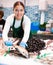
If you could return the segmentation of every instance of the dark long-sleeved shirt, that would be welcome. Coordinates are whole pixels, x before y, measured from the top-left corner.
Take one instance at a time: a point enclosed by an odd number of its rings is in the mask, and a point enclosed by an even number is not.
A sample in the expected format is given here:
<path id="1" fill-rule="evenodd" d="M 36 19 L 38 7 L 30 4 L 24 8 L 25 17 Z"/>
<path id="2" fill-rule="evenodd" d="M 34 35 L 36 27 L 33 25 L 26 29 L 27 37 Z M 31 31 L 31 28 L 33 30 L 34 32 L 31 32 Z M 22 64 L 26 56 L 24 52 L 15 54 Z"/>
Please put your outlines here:
<path id="1" fill-rule="evenodd" d="M 2 29 L 3 29 L 5 24 L 5 20 L 3 19 L 1 20 L 0 21 L 0 25 L 2 25 Z"/>

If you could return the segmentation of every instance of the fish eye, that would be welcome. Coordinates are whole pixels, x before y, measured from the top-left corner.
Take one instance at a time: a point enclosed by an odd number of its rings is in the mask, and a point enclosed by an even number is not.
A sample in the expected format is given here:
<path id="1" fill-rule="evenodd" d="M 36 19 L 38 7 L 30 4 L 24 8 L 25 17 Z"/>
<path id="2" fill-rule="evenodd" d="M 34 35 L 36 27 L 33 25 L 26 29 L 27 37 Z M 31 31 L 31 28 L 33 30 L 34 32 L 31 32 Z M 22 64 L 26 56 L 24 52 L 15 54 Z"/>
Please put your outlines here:
<path id="1" fill-rule="evenodd" d="M 24 52 L 23 51 L 23 53 L 24 53 Z"/>

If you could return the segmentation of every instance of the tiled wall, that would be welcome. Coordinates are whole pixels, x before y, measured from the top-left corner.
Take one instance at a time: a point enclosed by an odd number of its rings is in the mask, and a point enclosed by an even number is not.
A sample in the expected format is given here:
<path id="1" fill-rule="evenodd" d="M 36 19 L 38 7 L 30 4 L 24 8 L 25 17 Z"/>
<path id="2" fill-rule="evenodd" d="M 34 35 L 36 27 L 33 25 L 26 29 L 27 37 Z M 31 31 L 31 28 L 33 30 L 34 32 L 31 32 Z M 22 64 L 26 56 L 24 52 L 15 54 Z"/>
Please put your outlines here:
<path id="1" fill-rule="evenodd" d="M 32 22 L 36 21 L 40 21 L 40 14 L 41 14 L 39 10 L 38 5 L 34 6 L 26 6 L 25 9 L 25 14 L 30 18 Z M 53 5 L 49 5 L 48 7 L 48 11 L 46 12 L 45 13 L 45 21 L 46 23 L 49 19 L 53 19 Z M 9 8 L 11 7 L 7 8 L 0 8 L 0 11 L 2 9 L 3 10 L 5 15 L 4 14 L 4 19 L 6 19 L 8 15 L 9 16 L 12 12 L 13 14 L 13 8 Z"/>

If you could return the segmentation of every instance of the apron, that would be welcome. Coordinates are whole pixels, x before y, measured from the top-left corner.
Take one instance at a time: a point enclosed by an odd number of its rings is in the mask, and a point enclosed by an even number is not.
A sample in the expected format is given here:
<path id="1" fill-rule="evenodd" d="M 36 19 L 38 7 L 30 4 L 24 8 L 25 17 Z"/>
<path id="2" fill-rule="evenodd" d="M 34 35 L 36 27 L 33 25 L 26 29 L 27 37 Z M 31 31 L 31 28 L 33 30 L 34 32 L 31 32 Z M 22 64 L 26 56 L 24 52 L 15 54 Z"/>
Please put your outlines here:
<path id="1" fill-rule="evenodd" d="M 13 31 L 13 37 L 16 38 L 23 38 L 24 32 L 22 25 L 22 24 L 24 17 L 22 17 L 21 24 L 18 28 L 16 28 L 14 27 L 15 21 L 16 20 L 14 16 L 14 19 L 12 27 L 11 27 Z M 31 30 L 30 33 L 29 38 L 31 38 L 32 37 Z"/>
<path id="2" fill-rule="evenodd" d="M 22 38 L 24 34 L 24 29 L 23 31 L 22 24 L 23 20 L 24 16 L 23 18 L 22 16 L 21 25 L 17 28 L 14 27 L 15 23 L 15 19 L 16 20 L 14 16 L 14 19 L 12 27 L 11 27 L 13 31 L 13 37 L 16 38 Z"/>

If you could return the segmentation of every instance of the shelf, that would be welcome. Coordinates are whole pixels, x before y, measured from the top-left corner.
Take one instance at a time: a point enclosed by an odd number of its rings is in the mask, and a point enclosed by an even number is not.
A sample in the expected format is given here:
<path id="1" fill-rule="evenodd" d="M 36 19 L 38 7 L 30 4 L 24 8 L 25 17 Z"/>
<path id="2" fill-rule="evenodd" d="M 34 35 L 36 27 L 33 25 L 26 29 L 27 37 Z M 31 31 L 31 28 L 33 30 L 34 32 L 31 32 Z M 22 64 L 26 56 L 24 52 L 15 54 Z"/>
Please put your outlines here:
<path id="1" fill-rule="evenodd" d="M 35 34 L 34 36 L 37 38 L 46 40 L 47 39 L 53 39 L 53 34 Z"/>

